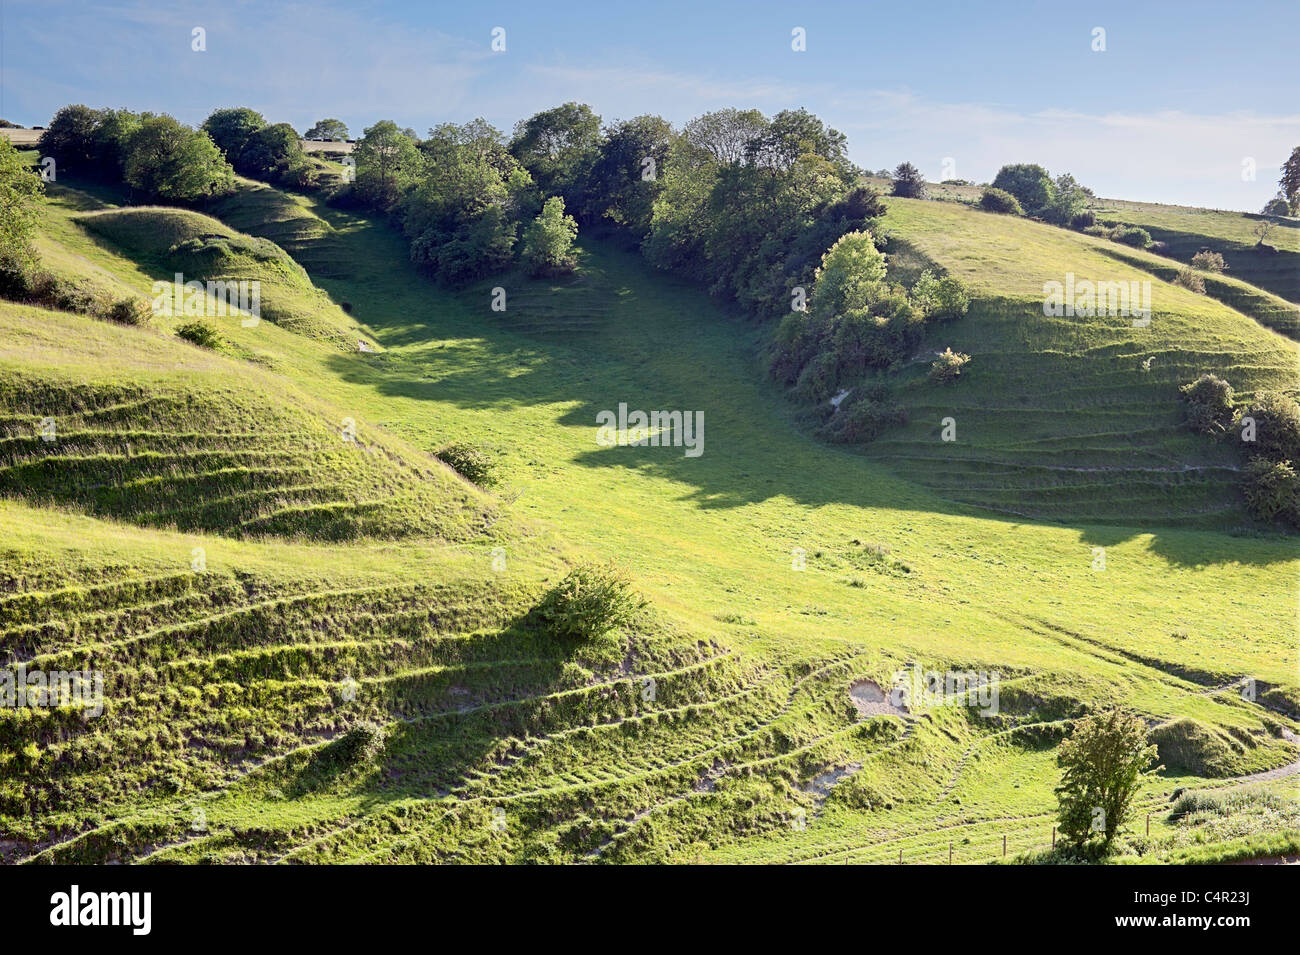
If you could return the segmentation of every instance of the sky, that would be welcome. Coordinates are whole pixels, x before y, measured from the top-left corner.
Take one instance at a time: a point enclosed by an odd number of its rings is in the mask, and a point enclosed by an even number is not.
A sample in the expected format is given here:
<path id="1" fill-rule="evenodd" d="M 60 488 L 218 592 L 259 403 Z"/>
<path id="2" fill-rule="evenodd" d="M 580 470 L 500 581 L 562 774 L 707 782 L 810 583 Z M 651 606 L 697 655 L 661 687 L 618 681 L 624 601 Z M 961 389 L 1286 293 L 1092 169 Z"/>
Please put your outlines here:
<path id="1" fill-rule="evenodd" d="M 71 103 L 166 112 L 195 125 L 216 107 L 248 106 L 302 131 L 320 117 L 342 118 L 355 136 L 378 119 L 391 119 L 422 134 L 434 124 L 483 117 L 507 133 L 521 118 L 571 99 L 588 103 L 607 121 L 655 112 L 678 125 L 703 112 L 727 106 L 756 107 L 767 113 L 804 106 L 847 135 L 851 160 L 873 171 L 910 160 L 930 179 L 990 180 L 1004 162 L 1038 162 L 1055 174 L 1068 172 L 1104 197 L 1256 211 L 1276 192 L 1280 166 L 1300 140 L 1300 0 L 1043 2 L 720 2 L 413 2 L 350 0 L 309 3 L 128 0 L 107 3 L 0 0 L 0 116 L 23 125 L 44 125 L 58 107 Z M 492 50 L 493 30 L 504 29 L 505 51 Z M 203 28 L 206 50 L 194 50 L 194 29 Z M 803 28 L 805 50 L 793 49 L 795 28 Z"/>

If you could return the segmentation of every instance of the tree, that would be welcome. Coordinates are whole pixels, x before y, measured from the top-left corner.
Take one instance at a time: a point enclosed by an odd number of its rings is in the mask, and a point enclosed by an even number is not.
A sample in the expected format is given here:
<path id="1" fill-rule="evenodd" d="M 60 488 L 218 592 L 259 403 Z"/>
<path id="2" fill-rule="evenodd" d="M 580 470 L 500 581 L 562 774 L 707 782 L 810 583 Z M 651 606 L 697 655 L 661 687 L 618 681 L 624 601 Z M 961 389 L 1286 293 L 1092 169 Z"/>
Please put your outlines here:
<path id="1" fill-rule="evenodd" d="M 814 315 L 824 319 L 853 310 L 864 310 L 876 300 L 882 290 L 886 272 L 884 257 L 877 249 L 870 233 L 859 231 L 841 236 L 823 256 L 821 266 L 816 270 L 812 301 Z"/>
<path id="2" fill-rule="evenodd" d="M 106 180 L 117 182 L 124 181 L 129 141 L 145 119 L 152 118 L 153 114 L 141 114 L 123 109 L 116 110 L 106 109 L 99 112 L 98 121 L 94 136 L 94 146 L 97 166 Z"/>
<path id="3" fill-rule="evenodd" d="M 304 154 L 296 131 L 287 122 L 262 127 L 252 134 L 239 152 L 234 164 L 240 172 L 253 178 L 276 179 L 283 177 L 296 164 L 304 163 Z"/>
<path id="4" fill-rule="evenodd" d="M 601 142 L 600 118 L 585 104 L 571 102 L 538 113 L 517 125 L 509 150 L 529 172 L 543 195 L 562 195 L 569 206 L 580 210 L 588 172 L 598 156 Z"/>
<path id="5" fill-rule="evenodd" d="M 578 224 L 571 216 L 565 215 L 563 198 L 553 197 L 545 202 L 542 211 L 524 232 L 521 253 L 524 264 L 533 276 L 561 274 L 573 271 L 576 265 L 571 250 L 578 231 Z"/>
<path id="6" fill-rule="evenodd" d="M 907 161 L 897 166 L 893 175 L 893 187 L 892 194 L 901 197 L 924 199 L 927 195 L 926 184 L 923 176 L 917 168 Z"/>
<path id="7" fill-rule="evenodd" d="M 179 202 L 187 202 L 229 191 L 233 186 L 233 171 L 207 133 L 183 125 L 170 116 L 164 115 L 145 119 L 127 142 L 126 182 L 152 199 Z"/>
<path id="8" fill-rule="evenodd" d="M 36 221 L 36 201 L 44 189 L 40 178 L 24 161 L 14 146 L 6 139 L 0 137 L 0 274 L 23 270 L 35 264 L 36 256 L 31 241 Z M 0 278 L 0 287 L 8 287 L 9 283 L 5 278 Z"/>
<path id="9" fill-rule="evenodd" d="M 1108 851 L 1121 828 L 1128 820 L 1133 798 L 1143 777 L 1151 773 L 1158 749 L 1148 742 L 1146 725 L 1141 718 L 1115 709 L 1103 714 L 1090 716 L 1078 722 L 1072 735 L 1060 745 L 1057 761 L 1063 769 L 1062 781 L 1056 788 L 1059 804 L 1058 814 L 1061 831 L 1068 845 L 1083 849 L 1095 840 L 1103 852 Z"/>
<path id="10" fill-rule="evenodd" d="M 752 163 L 783 170 L 789 170 L 801 156 L 811 154 L 826 160 L 847 184 L 855 178 L 857 171 L 846 157 L 846 137 L 838 131 L 825 125 L 822 120 L 805 109 L 781 111 L 764 127 L 750 138 L 745 145 L 746 158 Z"/>
<path id="11" fill-rule="evenodd" d="M 414 141 L 401 131 L 394 122 L 386 120 L 377 123 L 366 129 L 353 154 L 356 161 L 356 188 L 362 199 L 376 208 L 387 211 L 399 198 L 403 189 L 423 168 L 423 159 Z"/>
<path id="12" fill-rule="evenodd" d="M 267 125 L 265 118 L 259 113 L 249 108 L 226 108 L 215 110 L 203 123 L 201 128 L 205 130 L 230 163 L 236 164 L 241 153 L 252 136 Z"/>
<path id="13" fill-rule="evenodd" d="M 684 129 L 685 140 L 693 148 L 708 156 L 718 165 L 737 164 L 747 159 L 747 144 L 761 136 L 768 126 L 768 122 L 761 112 L 755 109 L 745 110 L 727 108 L 703 114 L 688 122 Z"/>
<path id="14" fill-rule="evenodd" d="M 1088 194 L 1072 175 L 1066 173 L 1057 177 L 1049 199 L 1043 213 L 1044 219 L 1057 225 L 1066 226 L 1085 209 L 1088 201 Z"/>
<path id="15" fill-rule="evenodd" d="M 96 176 L 97 157 L 95 139 L 100 119 L 99 112 L 81 104 L 66 106 L 58 110 L 41 136 L 39 146 L 42 155 L 54 158 L 59 169 L 85 176 Z"/>
<path id="16" fill-rule="evenodd" d="M 1291 214 L 1291 206 L 1283 194 L 1279 193 L 1262 208 L 1261 214 L 1267 216 L 1285 216 Z"/>
<path id="17" fill-rule="evenodd" d="M 645 115 L 613 124 L 606 129 L 599 153 L 589 173 L 584 204 L 584 217 L 590 221 L 606 218 L 629 229 L 640 238 L 649 231 L 654 203 L 662 190 L 661 176 L 665 171 L 674 134 L 670 122 L 658 116 Z"/>
<path id="18" fill-rule="evenodd" d="M 1300 214 L 1300 146 L 1296 146 L 1282 168 L 1282 176 L 1279 182 L 1280 190 L 1285 197 L 1293 214 Z"/>
<path id="19" fill-rule="evenodd" d="M 317 140 L 335 142 L 347 140 L 349 134 L 348 127 L 338 119 L 329 118 L 317 121 L 313 126 L 306 131 L 304 138 L 310 140 Z"/>
<path id="20" fill-rule="evenodd" d="M 1032 215 L 1040 215 L 1052 200 L 1055 187 L 1048 173 L 1042 166 L 1035 164 L 1013 164 L 1002 166 L 991 185 L 995 188 L 1001 189 L 1015 196 L 1025 210 Z"/>

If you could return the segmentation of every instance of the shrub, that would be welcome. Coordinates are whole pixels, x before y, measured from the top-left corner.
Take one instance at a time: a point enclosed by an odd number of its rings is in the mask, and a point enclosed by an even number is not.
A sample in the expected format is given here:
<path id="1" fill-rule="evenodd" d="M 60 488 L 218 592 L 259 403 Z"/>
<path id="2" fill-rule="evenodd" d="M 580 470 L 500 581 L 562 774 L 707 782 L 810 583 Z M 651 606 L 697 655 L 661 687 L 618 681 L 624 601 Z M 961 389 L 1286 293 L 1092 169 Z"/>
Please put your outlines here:
<path id="1" fill-rule="evenodd" d="M 925 318 L 940 321 L 952 320 L 966 313 L 970 303 L 970 295 L 959 281 L 950 277 L 936 278 L 930 270 L 925 270 L 918 279 L 911 290 L 911 299 Z"/>
<path id="2" fill-rule="evenodd" d="M 962 369 L 970 360 L 970 355 L 958 352 L 953 352 L 950 348 L 946 348 L 931 365 L 929 375 L 931 380 L 941 383 L 953 382 L 960 376 Z"/>
<path id="3" fill-rule="evenodd" d="M 1281 393 L 1266 391 L 1257 394 L 1254 400 L 1248 404 L 1242 416 L 1252 418 L 1255 425 L 1255 442 L 1258 452 L 1273 461 L 1300 461 L 1300 407 L 1295 400 Z"/>
<path id="4" fill-rule="evenodd" d="M 827 351 L 818 354 L 808 361 L 799 375 L 795 387 L 796 394 L 805 399 L 817 402 L 825 401 L 833 394 L 839 379 L 839 357 L 835 352 Z"/>
<path id="5" fill-rule="evenodd" d="M 176 329 L 176 334 L 183 339 L 197 346 L 212 349 L 219 347 L 221 340 L 219 333 L 210 325 L 200 320 L 196 320 L 182 325 Z"/>
<path id="6" fill-rule="evenodd" d="M 5 139 L 0 138 L 0 262 L 3 269 L 20 275 L 35 264 L 36 256 L 31 241 L 35 228 L 38 202 L 43 189 L 43 183 L 39 176 L 28 167 L 16 149 Z M 19 284 L 18 276 L 11 276 L 4 284 Z"/>
<path id="7" fill-rule="evenodd" d="M 1044 168 L 1036 164 L 1010 164 L 1002 167 L 991 184 L 992 187 L 1009 193 L 1017 199 L 1023 208 L 1031 214 L 1038 214 L 1048 206 L 1054 195 L 1055 185 Z"/>
<path id="8" fill-rule="evenodd" d="M 572 272 L 576 266 L 576 261 L 570 252 L 578 231 L 578 225 L 574 218 L 565 214 L 564 200 L 558 196 L 547 199 L 541 212 L 525 230 L 523 237 L 521 256 L 526 267 L 533 276 L 557 275 Z"/>
<path id="9" fill-rule="evenodd" d="M 435 456 L 469 480 L 481 486 L 488 487 L 495 485 L 498 481 L 496 461 L 482 448 L 468 443 L 456 443 L 447 446 L 436 452 Z"/>
<path id="10" fill-rule="evenodd" d="M 1189 426 L 1196 431 L 1209 434 L 1223 433 L 1232 424 L 1234 401 L 1233 388 L 1227 381 L 1207 372 L 1188 384 L 1181 386 L 1180 391 L 1188 405 L 1187 414 Z"/>
<path id="11" fill-rule="evenodd" d="M 1114 233 L 1114 230 L 1107 226 L 1100 224 L 1096 224 L 1084 227 L 1083 232 L 1087 235 L 1110 239 Z"/>
<path id="12" fill-rule="evenodd" d="M 1224 258 L 1219 252 L 1204 250 L 1195 254 L 1191 261 L 1192 267 L 1203 271 L 1218 273 L 1224 272 L 1227 268 Z"/>
<path id="13" fill-rule="evenodd" d="M 151 308 L 149 303 L 142 299 L 127 297 L 118 300 L 113 303 L 104 317 L 119 324 L 134 326 L 147 325 L 151 314 Z"/>
<path id="14" fill-rule="evenodd" d="M 1245 469 L 1245 496 L 1249 513 L 1258 520 L 1270 521 L 1280 518 L 1300 527 L 1300 480 L 1289 461 L 1274 462 L 1260 456 L 1251 458 Z"/>
<path id="15" fill-rule="evenodd" d="M 978 206 L 985 211 L 1003 214 L 1023 215 L 1024 211 L 1018 199 L 1010 193 L 1002 189 L 986 186 L 981 195 Z"/>
<path id="16" fill-rule="evenodd" d="M 849 404 L 840 408 L 823 429 L 824 436 L 829 440 L 841 443 L 863 443 L 871 441 L 890 428 L 907 424 L 907 413 L 894 399 L 892 394 L 886 386 L 875 386 L 861 389 Z"/>
<path id="17" fill-rule="evenodd" d="M 1081 849 L 1096 837 L 1103 850 L 1108 849 L 1129 816 L 1132 801 L 1144 776 L 1149 774 L 1157 753 L 1156 747 L 1148 743 L 1146 725 L 1140 717 L 1113 710 L 1107 713 L 1088 717 L 1076 723 L 1073 734 L 1059 747 L 1058 761 L 1063 768 L 1062 781 L 1056 788 L 1059 804 L 1058 815 L 1062 834 L 1068 844 Z"/>
<path id="18" fill-rule="evenodd" d="M 350 729 L 330 745 L 331 754 L 340 763 L 346 766 L 356 766 L 372 762 L 382 751 L 386 738 L 386 728 L 371 722 L 364 722 Z"/>
<path id="19" fill-rule="evenodd" d="M 1112 237 L 1115 241 L 1141 249 L 1145 249 L 1152 244 L 1150 233 L 1139 227 L 1122 227 L 1113 233 Z"/>
<path id="20" fill-rule="evenodd" d="M 583 641 L 598 638 L 613 628 L 631 624 L 646 605 L 634 592 L 625 574 L 612 565 L 585 564 L 576 568 L 546 594 L 533 610 L 547 633 L 559 639 Z"/>
<path id="21" fill-rule="evenodd" d="M 1180 819 L 1189 814 L 1203 812 L 1225 813 L 1227 807 L 1222 797 L 1213 793 L 1201 791 L 1188 792 L 1184 791 L 1178 795 L 1171 807 L 1169 817 L 1171 821 Z"/>
<path id="22" fill-rule="evenodd" d="M 1189 268 L 1183 268 L 1177 274 L 1173 280 L 1173 284 L 1183 287 L 1197 294 L 1206 294 L 1206 289 L 1204 279 L 1195 271 Z"/>
<path id="23" fill-rule="evenodd" d="M 1080 231 L 1084 231 L 1096 224 L 1095 214 L 1090 210 L 1085 210 L 1074 215 L 1070 220 L 1069 224 L 1071 228 Z"/>
<path id="24" fill-rule="evenodd" d="M 923 176 L 917 168 L 910 163 L 904 161 L 894 170 L 893 177 L 892 195 L 903 197 L 922 199 L 927 197 L 926 183 Z"/>

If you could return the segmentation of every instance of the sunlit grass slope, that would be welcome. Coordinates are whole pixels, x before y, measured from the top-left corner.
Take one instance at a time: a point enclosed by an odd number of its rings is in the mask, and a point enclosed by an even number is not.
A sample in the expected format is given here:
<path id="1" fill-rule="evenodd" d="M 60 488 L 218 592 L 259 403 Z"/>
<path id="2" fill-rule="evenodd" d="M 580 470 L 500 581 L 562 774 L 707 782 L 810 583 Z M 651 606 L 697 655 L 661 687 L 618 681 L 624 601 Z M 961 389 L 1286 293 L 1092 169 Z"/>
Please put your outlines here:
<path id="1" fill-rule="evenodd" d="M 3 312 L 16 340 L 0 366 L 3 381 L 82 382 L 110 357 L 143 395 L 219 390 L 232 380 L 285 415 L 347 415 L 405 460 L 462 439 L 492 446 L 505 476 L 495 496 L 466 491 L 465 516 L 486 500 L 507 517 L 463 539 L 421 525 L 413 536 L 341 544 L 140 527 L 137 515 L 52 509 L 40 495 L 0 504 L 0 645 L 10 662 L 102 667 L 108 706 L 99 720 L 37 710 L 8 713 L 0 776 L 0 849 L 8 861 L 894 861 L 976 861 L 1045 848 L 1050 839 L 1056 742 L 1078 714 L 1117 702 L 1179 732 L 1166 770 L 1142 791 L 1139 809 L 1156 813 L 1145 859 L 1270 851 L 1299 831 L 1292 775 L 1249 778 L 1293 763 L 1300 698 L 1295 641 L 1297 551 L 1291 538 L 1173 526 L 1165 512 L 1132 499 L 1121 522 L 1099 494 L 1051 524 L 974 506 L 1001 502 L 925 487 L 941 465 L 883 462 L 814 442 L 762 371 L 756 329 L 630 255 L 591 245 L 576 278 L 552 284 L 509 274 L 458 295 L 435 288 L 409 266 L 403 239 L 379 223 L 266 187 L 249 186 L 214 209 L 228 227 L 276 241 L 382 350 L 362 355 L 272 325 L 222 327 L 230 346 L 217 357 L 144 331 L 10 307 Z M 1041 406 L 1059 406 L 1063 445 L 1084 453 L 1111 403 L 1128 417 L 1140 391 L 1100 345 L 1130 333 L 1103 325 L 1018 327 L 1053 269 L 1116 268 L 1090 241 L 1046 230 L 1000 236 L 925 205 L 895 202 L 890 225 L 911 244 L 977 288 L 978 310 L 943 330 L 982 329 L 989 343 L 948 397 L 971 385 L 995 395 L 1021 381 Z M 653 606 L 643 623 L 585 646 L 558 646 L 527 617 L 535 598 L 575 559 L 612 559 L 626 566 Z M 1220 360 L 1239 336 L 1242 389 L 1281 381 L 1290 343 L 1216 303 L 1176 297 L 1165 329 L 1152 319 L 1169 361 Z M 999 673 L 999 713 L 941 705 L 864 718 L 848 696 L 855 681 L 889 682 L 906 665 Z M 618 407 L 704 411 L 704 453 L 597 445 L 595 415 Z M 69 202 L 49 207 L 45 237 L 128 289 L 148 289 L 144 254 L 91 238 Z M 1283 812 L 1253 802 L 1209 828 L 1165 817 L 1175 786 L 1271 794 Z M 1016 425 L 967 397 L 954 447 L 913 439 L 925 452 L 1001 454 Z M 365 761 L 348 758 L 349 733 L 366 720 L 387 732 Z M 1097 378 L 1092 402 L 1075 391 L 1053 399 L 1041 377 Z M 507 288 L 507 312 L 490 310 L 492 286 Z M 206 550 L 206 570 L 190 568 L 194 546 Z"/>
<path id="2" fill-rule="evenodd" d="M 1174 285 L 1166 259 L 1051 226 L 978 211 L 958 204 L 891 199 L 884 227 L 971 287 L 975 299 L 967 316 L 933 330 L 915 361 L 884 379 L 895 383 L 910 424 L 875 441 L 867 452 L 946 496 L 1007 513 L 1064 521 L 1194 523 L 1230 526 L 1240 521 L 1239 452 L 1228 439 L 1216 444 L 1185 429 L 1178 386 L 1208 371 L 1226 377 L 1243 397 L 1264 389 L 1295 393 L 1300 385 L 1299 346 L 1217 300 Z M 1044 316 L 1045 282 L 1066 283 L 1068 272 L 1079 282 L 1150 282 L 1151 324 L 1135 327 L 1132 315 Z M 972 357 L 956 384 L 934 384 L 927 375 L 933 355 L 948 346 Z M 941 441 L 941 422 L 950 416 L 955 422 L 956 441 Z"/>

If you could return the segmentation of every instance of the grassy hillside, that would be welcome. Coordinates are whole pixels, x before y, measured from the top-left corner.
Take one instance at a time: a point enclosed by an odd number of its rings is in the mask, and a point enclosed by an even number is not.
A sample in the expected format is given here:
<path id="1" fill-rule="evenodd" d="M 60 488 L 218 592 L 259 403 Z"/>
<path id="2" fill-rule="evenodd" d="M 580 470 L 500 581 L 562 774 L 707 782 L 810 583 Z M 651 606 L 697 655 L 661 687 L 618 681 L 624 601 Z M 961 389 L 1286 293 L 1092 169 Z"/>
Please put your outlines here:
<path id="1" fill-rule="evenodd" d="M 1220 252 L 1227 263 L 1228 275 L 1245 281 L 1293 303 L 1300 303 L 1300 220 L 1293 218 L 1276 219 L 1263 248 L 1259 244 L 1258 228 L 1265 217 L 1256 214 L 1117 200 L 1098 200 L 1094 208 L 1099 219 L 1139 226 L 1148 230 L 1154 240 L 1165 243 L 1168 256 L 1189 263 L 1192 256 L 1204 249 Z"/>
<path id="2" fill-rule="evenodd" d="M 1206 371 L 1221 374 L 1246 395 L 1263 389 L 1296 393 L 1300 386 L 1297 346 L 1243 313 L 1171 283 L 1171 270 L 1157 256 L 1031 221 L 985 213 L 957 204 L 893 199 L 884 225 L 911 247 L 970 286 L 976 298 L 967 316 L 934 330 L 912 364 L 883 379 L 896 384 L 910 424 L 874 442 L 867 452 L 946 496 L 1021 516 L 1128 523 L 1135 514 L 1152 521 L 1233 524 L 1241 520 L 1237 451 L 1226 440 L 1217 444 L 1186 431 L 1178 387 Z M 1153 317 L 1148 327 L 1138 327 L 1126 316 L 1048 317 L 1043 315 L 1044 282 L 1065 282 L 1067 272 L 1094 282 L 1150 281 Z M 936 384 L 926 377 L 930 360 L 947 346 L 973 357 L 956 384 Z M 947 416 L 956 420 L 956 442 L 940 441 L 941 422 Z"/>
<path id="3" fill-rule="evenodd" d="M 1300 826 L 1294 795 L 1300 690 L 1294 634 L 1295 539 L 1268 534 L 1233 537 L 1184 516 L 1227 505 L 1227 489 L 1209 482 L 1146 497 L 1117 433 L 1153 415 L 1133 446 L 1161 464 L 1218 453 L 1179 436 L 1173 386 L 1194 368 L 1232 359 L 1228 377 L 1243 390 L 1286 385 L 1295 345 L 1222 304 L 1157 284 L 1156 316 L 1146 330 L 1041 319 L 1041 283 L 1063 271 L 1126 270 L 1088 238 L 1023 222 L 1000 232 L 959 206 L 894 202 L 889 221 L 900 237 L 977 289 L 973 312 L 943 331 L 976 359 L 951 392 L 904 382 L 914 424 L 890 446 L 862 455 L 816 443 L 760 369 L 757 329 L 628 254 L 590 244 L 575 280 L 552 283 L 508 275 L 455 295 L 432 286 L 409 266 L 403 239 L 378 222 L 259 185 L 214 207 L 224 226 L 277 242 L 334 303 L 350 303 L 348 335 L 372 337 L 382 350 L 364 355 L 263 322 L 216 356 L 147 331 L 7 306 L 0 378 L 19 396 L 30 377 L 57 394 L 111 377 L 145 395 L 189 392 L 200 420 L 217 420 L 198 395 L 226 394 L 261 443 L 277 428 L 308 435 L 316 407 L 326 433 L 341 412 L 420 475 L 461 535 L 398 505 L 390 517 L 414 530 L 394 540 L 312 544 L 220 526 L 177 532 L 124 513 L 32 494 L 0 504 L 0 650 L 13 662 L 102 667 L 109 707 L 100 719 L 36 710 L 7 713 L 0 799 L 6 861 L 898 861 L 987 861 L 1046 848 L 1051 836 L 1056 742 L 1073 717 L 1114 702 L 1132 707 L 1178 742 L 1176 760 L 1141 792 L 1139 811 L 1156 813 L 1143 859 L 1208 857 L 1293 838 Z M 528 616 L 538 596 L 576 559 L 617 560 L 653 604 L 643 622 L 588 645 L 557 645 Z M 919 703 L 902 713 L 859 708 L 866 680 L 886 687 L 907 665 L 999 673 L 999 712 Z M 141 295 L 158 266 L 140 246 L 91 235 L 69 194 L 48 205 L 44 240 Z M 618 406 L 704 411 L 706 451 L 598 446 L 594 416 Z M 496 495 L 454 494 L 424 456 L 455 439 L 492 445 L 506 476 Z M 1064 467 L 1088 454 L 1127 466 L 1107 493 L 1091 486 L 1072 510 L 1066 491 L 1025 480 L 1030 463 Z M 1222 816 L 1168 818 L 1169 796 L 1180 785 L 1238 795 Z M 943 450 L 919 418 L 955 406 L 960 441 L 932 461 L 903 459 Z M 1001 470 L 1058 523 L 1006 515 Z M 147 432 L 154 413 L 120 400 L 122 427 Z M 984 483 L 939 480 L 963 453 Z M 1132 359 L 1161 346 L 1150 373 L 1128 367 Z M 488 307 L 494 285 L 508 290 L 504 314 Z M 192 547 L 206 549 L 205 571 L 190 569 Z M 1254 702 L 1239 693 L 1244 676 L 1258 680 Z M 310 464 L 336 483 L 337 460 Z M 1108 499 L 1127 495 L 1126 522 Z M 30 430 L 34 410 L 11 420 Z"/>

